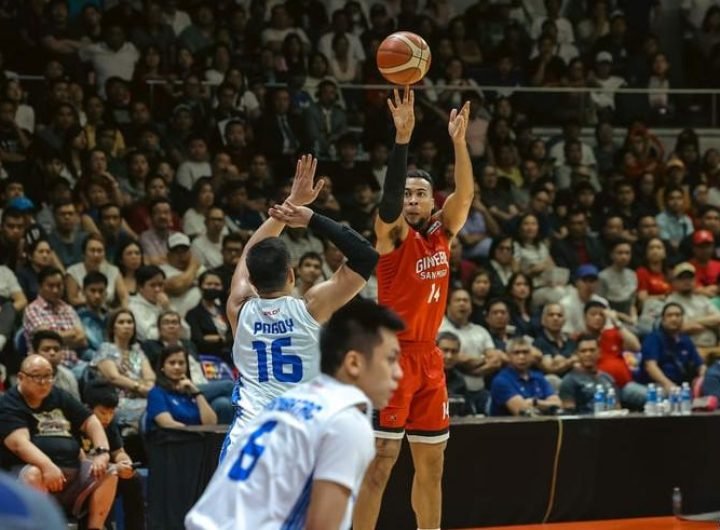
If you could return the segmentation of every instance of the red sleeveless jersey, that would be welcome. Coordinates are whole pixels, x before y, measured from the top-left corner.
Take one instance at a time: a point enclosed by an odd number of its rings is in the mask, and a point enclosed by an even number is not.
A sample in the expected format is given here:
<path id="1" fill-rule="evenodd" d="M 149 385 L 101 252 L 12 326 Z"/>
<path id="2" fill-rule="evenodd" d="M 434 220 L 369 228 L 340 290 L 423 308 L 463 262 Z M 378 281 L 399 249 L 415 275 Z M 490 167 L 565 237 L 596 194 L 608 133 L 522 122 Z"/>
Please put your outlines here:
<path id="1" fill-rule="evenodd" d="M 434 217 L 425 236 L 410 227 L 406 238 L 397 249 L 380 257 L 376 271 L 378 286 L 378 301 L 392 309 L 401 316 L 407 328 L 397 335 L 401 341 L 420 342 L 434 342 L 444 314 L 448 292 L 450 273 L 449 262 L 450 254 L 448 238 L 439 219 Z"/>

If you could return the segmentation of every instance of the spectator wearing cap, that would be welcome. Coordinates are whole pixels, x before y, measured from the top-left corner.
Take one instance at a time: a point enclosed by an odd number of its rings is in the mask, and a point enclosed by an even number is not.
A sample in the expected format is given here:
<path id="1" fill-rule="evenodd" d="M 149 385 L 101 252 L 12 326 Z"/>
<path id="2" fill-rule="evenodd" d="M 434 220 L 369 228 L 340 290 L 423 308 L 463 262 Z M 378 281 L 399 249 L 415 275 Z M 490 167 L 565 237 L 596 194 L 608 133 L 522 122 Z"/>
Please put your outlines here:
<path id="1" fill-rule="evenodd" d="M 689 334 L 694 344 L 703 355 L 718 346 L 718 332 L 720 328 L 720 311 L 712 303 L 708 296 L 694 292 L 696 284 L 696 269 L 690 262 L 684 262 L 674 266 L 672 285 L 673 291 L 667 298 L 666 303 L 676 303 L 683 308 L 684 323 L 682 329 Z"/>
<path id="2" fill-rule="evenodd" d="M 566 295 L 559 302 L 563 307 L 566 318 L 566 322 L 562 329 L 563 332 L 568 334 L 573 339 L 585 332 L 584 309 L 586 304 L 591 301 L 602 303 L 605 307 L 609 307 L 608 301 L 604 298 L 596 294 L 599 286 L 599 272 L 597 266 L 590 264 L 584 264 L 577 268 L 575 272 L 574 288 L 571 287 Z"/>
<path id="3" fill-rule="evenodd" d="M 689 235 L 695 230 L 692 221 L 689 216 L 685 214 L 684 199 L 684 192 L 682 188 L 678 186 L 667 186 L 663 193 L 665 209 L 655 217 L 660 231 L 660 238 L 664 241 L 666 241 L 676 250 L 683 238 Z"/>
<path id="4" fill-rule="evenodd" d="M 620 10 L 614 10 L 610 16 L 610 29 L 608 33 L 596 41 L 595 46 L 595 52 L 606 51 L 612 55 L 613 59 L 613 71 L 619 75 L 623 75 L 626 65 L 627 60 L 630 55 L 627 43 L 627 24 L 624 12 Z"/>
<path id="5" fill-rule="evenodd" d="M 713 204 L 709 204 L 700 209 L 698 218 L 695 227 L 697 232 L 703 230 L 711 233 L 713 237 L 713 258 L 720 258 L 720 207 Z M 693 247 L 693 234 L 685 237 L 681 243 L 679 249 L 680 254 L 686 256 L 691 256 Z"/>
<path id="6" fill-rule="evenodd" d="M 573 271 L 582 265 L 588 264 L 603 265 L 606 260 L 604 250 L 599 240 L 589 233 L 589 226 L 587 212 L 576 208 L 569 213 L 566 220 L 567 236 L 562 239 L 554 239 L 549 250 L 556 265 Z"/>
<path id="7" fill-rule="evenodd" d="M 170 201 L 166 198 L 158 198 L 151 202 L 149 207 L 150 213 L 150 228 L 141 233 L 139 241 L 141 245 L 146 263 L 151 264 L 161 264 L 167 262 L 168 242 L 168 238 L 175 233 L 171 228 L 172 218 L 172 209 Z"/>
<path id="8" fill-rule="evenodd" d="M 695 267 L 695 276 L 696 280 L 695 293 L 711 297 L 718 295 L 718 279 L 720 276 L 720 261 L 713 258 L 715 251 L 715 240 L 712 233 L 707 230 L 697 230 L 692 235 L 692 253 L 693 257 L 688 261 Z"/>
<path id="9" fill-rule="evenodd" d="M 305 109 L 304 116 L 307 138 L 312 138 L 315 143 L 313 151 L 321 158 L 332 158 L 331 149 L 339 138 L 347 132 L 347 116 L 345 111 L 338 102 L 338 88 L 336 82 L 329 80 L 322 80 L 318 86 L 317 101 L 312 103 Z"/>
<path id="10" fill-rule="evenodd" d="M 178 232 L 169 236 L 168 243 L 167 263 L 160 265 L 166 277 L 164 288 L 170 300 L 170 304 L 184 317 L 186 313 L 201 301 L 201 293 L 197 285 L 198 276 L 203 273 L 205 269 L 190 250 L 190 240 L 187 235 Z"/>
<path id="11" fill-rule="evenodd" d="M 669 302 L 662 308 L 660 325 L 646 337 L 642 345 L 642 362 L 638 376 L 638 381 L 644 384 L 654 383 L 661 387 L 668 393 L 675 387 L 680 385 L 684 382 L 692 383 L 695 377 L 704 374 L 706 368 L 690 334 L 686 331 L 687 327 L 683 306 L 674 302 Z"/>
<path id="12" fill-rule="evenodd" d="M 589 76 L 589 84 L 604 89 L 601 91 L 591 93 L 591 99 L 595 106 L 596 110 L 600 116 L 612 117 L 616 109 L 615 90 L 624 86 L 627 84 L 624 78 L 616 75 L 612 75 L 613 58 L 611 53 L 607 51 L 599 51 L 595 57 L 595 65 Z"/>

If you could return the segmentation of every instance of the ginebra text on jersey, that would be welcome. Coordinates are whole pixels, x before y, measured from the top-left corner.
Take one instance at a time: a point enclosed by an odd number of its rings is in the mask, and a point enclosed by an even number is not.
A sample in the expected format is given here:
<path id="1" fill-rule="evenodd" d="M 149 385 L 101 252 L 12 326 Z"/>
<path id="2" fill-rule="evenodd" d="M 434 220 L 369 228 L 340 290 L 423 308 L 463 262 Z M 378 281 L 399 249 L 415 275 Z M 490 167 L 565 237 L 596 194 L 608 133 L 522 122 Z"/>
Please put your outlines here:
<path id="1" fill-rule="evenodd" d="M 430 279 L 430 280 L 444 277 L 448 275 L 449 263 L 447 253 L 444 251 L 439 251 L 432 255 L 417 260 L 415 270 L 419 278 L 423 280 Z M 428 270 L 442 267 L 442 269 L 438 270 Z"/>

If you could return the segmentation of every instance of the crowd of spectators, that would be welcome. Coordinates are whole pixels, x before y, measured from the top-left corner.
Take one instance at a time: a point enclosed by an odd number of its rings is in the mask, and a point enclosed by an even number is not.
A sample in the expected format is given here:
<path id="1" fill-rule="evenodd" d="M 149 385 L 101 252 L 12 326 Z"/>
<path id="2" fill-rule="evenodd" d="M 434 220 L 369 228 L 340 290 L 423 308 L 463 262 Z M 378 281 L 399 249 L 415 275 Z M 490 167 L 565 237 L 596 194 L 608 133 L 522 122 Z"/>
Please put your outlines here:
<path id="1" fill-rule="evenodd" d="M 355 85 L 383 83 L 373 60 L 380 41 L 394 30 L 413 30 L 428 40 L 433 52 L 432 70 L 417 88 L 416 125 L 408 163 L 433 175 L 436 208 L 455 187 L 446 130 L 449 109 L 471 101 L 468 141 L 477 183 L 469 219 L 451 247 L 451 292 L 438 344 L 445 353 L 449 389 L 458 413 L 531 414 L 563 409 L 589 413 L 595 384 L 615 389 L 622 405 L 641 410 L 648 382 L 668 391 L 709 371 L 699 390 L 720 395 L 719 335 L 720 329 L 720 151 L 705 149 L 693 128 L 681 129 L 673 146 L 659 139 L 652 127 L 682 122 L 696 100 L 682 100 L 662 90 L 678 86 L 712 86 L 720 76 L 720 1 L 683 0 L 686 60 L 672 67 L 653 28 L 661 6 L 654 0 L 533 0 L 456 2 L 445 0 L 252 0 L 182 1 L 2 0 L 0 4 L 0 347 L 6 389 L 23 377 L 21 363 L 35 352 L 49 360 L 55 385 L 92 406 L 109 404 L 120 433 L 193 423 L 230 422 L 230 381 L 221 377 L 231 363 L 229 327 L 223 312 L 231 277 L 248 237 L 261 225 L 271 204 L 285 200 L 297 155 L 311 151 L 320 158 L 318 177 L 326 182 L 312 209 L 350 225 L 370 239 L 393 136 L 384 89 L 358 89 Z M 306 229 L 290 228 L 282 234 L 297 268 L 296 296 L 333 273 L 345 259 L 338 249 Z M 516 90 L 521 86 L 595 88 L 599 91 L 530 94 Z M 83 391 L 104 381 L 118 395 L 92 402 Z M 626 86 L 659 89 L 649 94 L 617 95 L 603 90 Z M 47 367 L 35 361 L 27 383 L 41 385 Z M 538 125 L 560 124 L 559 133 L 547 137 L 535 133 Z M 373 277 L 361 295 L 377 297 Z"/>

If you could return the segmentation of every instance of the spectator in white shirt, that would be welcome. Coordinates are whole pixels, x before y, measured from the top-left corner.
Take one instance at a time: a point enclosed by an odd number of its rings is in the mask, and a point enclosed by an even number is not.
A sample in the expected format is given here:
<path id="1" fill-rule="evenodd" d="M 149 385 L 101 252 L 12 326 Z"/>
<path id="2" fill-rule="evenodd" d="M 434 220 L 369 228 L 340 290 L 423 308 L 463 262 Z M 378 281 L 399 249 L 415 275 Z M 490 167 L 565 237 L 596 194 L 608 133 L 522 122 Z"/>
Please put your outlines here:
<path id="1" fill-rule="evenodd" d="M 224 211 L 219 207 L 212 207 L 207 212 L 205 219 L 205 232 L 194 239 L 191 246 L 191 250 L 200 263 L 207 268 L 214 268 L 222 265 L 222 240 L 228 231 Z"/>
<path id="2" fill-rule="evenodd" d="M 177 9 L 177 0 L 165 0 L 163 3 L 163 18 L 164 22 L 171 26 L 176 37 L 180 35 L 182 31 L 191 25 L 192 21 L 188 13 Z"/>
<path id="3" fill-rule="evenodd" d="M 609 91 L 591 93 L 591 98 L 596 107 L 599 112 L 615 110 L 615 94 L 612 90 L 625 86 L 627 82 L 622 77 L 611 75 L 613 60 L 612 54 L 606 51 L 600 51 L 595 58 L 595 66 L 589 77 L 590 84 Z"/>
<path id="4" fill-rule="evenodd" d="M 157 265 L 141 266 L 136 273 L 137 293 L 130 298 L 129 307 L 135 318 L 137 339 L 141 341 L 150 340 L 157 340 L 159 336 L 158 323 L 158 318 L 163 311 L 174 310 L 169 298 L 164 289 L 166 275 Z M 183 318 L 182 323 L 184 337 L 189 337 L 189 327 Z"/>
<path id="5" fill-rule="evenodd" d="M 164 288 L 170 299 L 170 303 L 183 318 L 187 312 L 198 304 L 202 298 L 197 283 L 198 276 L 203 273 L 205 269 L 190 250 L 190 240 L 184 233 L 174 233 L 168 239 L 168 248 L 167 263 L 160 266 L 166 276 Z"/>
<path id="6" fill-rule="evenodd" d="M 484 388 L 484 377 L 498 370 L 502 364 L 502 354 L 494 346 L 492 338 L 487 330 L 483 327 L 470 321 L 472 307 L 470 293 L 464 289 L 455 289 L 449 296 L 446 314 L 439 329 L 439 333 L 449 331 L 458 336 L 462 345 L 462 354 L 475 361 L 472 366 L 468 366 L 464 373 L 467 389 L 471 391 L 476 391 Z"/>
<path id="7" fill-rule="evenodd" d="M 189 160 L 182 162 L 178 168 L 176 175 L 176 182 L 187 190 L 191 190 L 196 181 L 205 176 L 212 176 L 212 168 L 209 159 L 208 148 L 207 143 L 204 137 L 200 135 L 192 135 L 187 141 L 189 156 Z"/>
<path id="8" fill-rule="evenodd" d="M 339 9 L 332 13 L 332 26 L 329 31 L 322 35 L 318 41 L 317 50 L 329 59 L 333 56 L 333 40 L 336 35 L 342 34 L 349 40 L 349 54 L 351 59 L 358 63 L 363 63 L 366 59 L 366 55 L 359 37 L 349 31 L 350 23 L 347 12 L 343 9 Z"/>
<path id="9" fill-rule="evenodd" d="M 558 32 L 558 43 L 574 44 L 575 40 L 572 24 L 567 18 L 560 16 L 561 0 L 545 0 L 545 7 L 547 12 L 547 16 L 534 19 L 531 30 L 531 38 L 535 40 L 541 35 L 543 23 L 548 19 L 555 22 Z"/>
<path id="10" fill-rule="evenodd" d="M 79 54 L 81 60 L 90 63 L 96 75 L 95 84 L 100 95 L 105 97 L 105 82 L 112 77 L 118 77 L 126 81 L 132 81 L 136 64 L 140 57 L 140 53 L 132 43 L 126 41 L 125 31 L 121 24 L 112 21 L 105 29 L 103 41 L 80 49 Z"/>
<path id="11" fill-rule="evenodd" d="M 274 51 L 280 51 L 283 42 L 286 36 L 291 33 L 295 33 L 302 41 L 305 53 L 309 52 L 310 46 L 310 41 L 303 29 L 299 27 L 293 26 L 293 21 L 285 5 L 279 4 L 272 7 L 270 26 L 263 30 L 261 36 L 262 44 L 268 46 Z"/>

